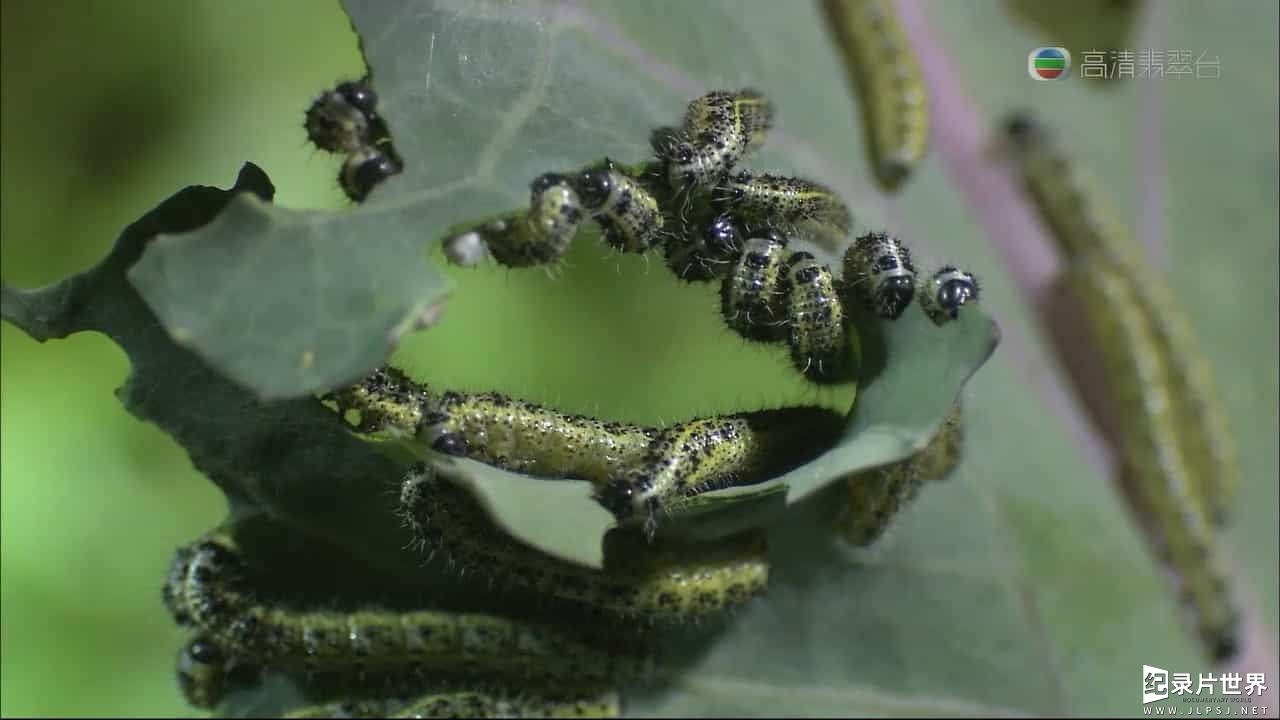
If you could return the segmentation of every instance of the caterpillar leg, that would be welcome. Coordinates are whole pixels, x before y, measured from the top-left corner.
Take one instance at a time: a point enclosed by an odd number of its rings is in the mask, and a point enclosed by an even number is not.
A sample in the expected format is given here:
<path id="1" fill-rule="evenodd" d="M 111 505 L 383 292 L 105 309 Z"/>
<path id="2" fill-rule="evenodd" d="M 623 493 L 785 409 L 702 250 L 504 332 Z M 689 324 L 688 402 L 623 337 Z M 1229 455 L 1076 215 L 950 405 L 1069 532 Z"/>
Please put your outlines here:
<path id="1" fill-rule="evenodd" d="M 639 659 L 594 643 L 605 640 L 544 625 L 479 614 L 457 614 L 426 610 L 398 612 L 376 609 L 347 612 L 327 610 L 296 610 L 260 596 L 252 588 L 250 569 L 230 530 L 219 529 L 192 545 L 184 593 L 193 622 L 224 650 L 270 668 L 290 672 L 311 673 L 340 670 L 356 674 L 410 668 L 425 674 L 472 674 L 477 672 L 517 679 L 537 678 L 605 683 L 615 676 L 635 675 L 644 669 Z"/>
<path id="2" fill-rule="evenodd" d="M 588 569 L 538 553 L 497 530 L 465 490 L 440 479 L 421 463 L 413 467 L 402 484 L 401 511 L 413 533 L 429 551 L 443 554 L 452 564 L 486 576 L 505 585 L 526 588 L 604 614 L 621 617 L 644 617 L 660 621 L 684 621 L 715 614 L 743 603 L 765 590 L 769 569 L 763 537 L 747 536 L 703 552 L 695 548 L 617 548 L 628 552 L 623 556 L 611 554 L 605 571 Z"/>
<path id="3" fill-rule="evenodd" d="M 898 512 L 915 498 L 924 481 L 945 479 L 959 462 L 963 443 L 963 425 L 960 407 L 957 403 L 938 431 L 923 450 L 901 462 L 855 474 L 846 480 L 848 495 L 847 504 L 836 520 L 836 528 L 849 543 L 858 546 L 871 545 L 882 536 Z"/>

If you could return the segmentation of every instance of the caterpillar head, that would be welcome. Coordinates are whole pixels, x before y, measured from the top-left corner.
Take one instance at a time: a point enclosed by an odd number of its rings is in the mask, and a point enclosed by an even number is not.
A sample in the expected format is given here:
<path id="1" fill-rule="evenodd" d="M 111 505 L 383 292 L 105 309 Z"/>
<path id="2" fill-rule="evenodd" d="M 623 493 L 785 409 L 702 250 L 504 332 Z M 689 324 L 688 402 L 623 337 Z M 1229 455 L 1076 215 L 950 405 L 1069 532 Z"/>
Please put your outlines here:
<path id="1" fill-rule="evenodd" d="M 932 276 L 921 298 L 926 312 L 935 323 L 940 324 L 957 319 L 960 308 L 970 301 L 977 301 L 980 293 L 980 288 L 977 278 L 970 272 L 949 265 L 941 268 Z"/>

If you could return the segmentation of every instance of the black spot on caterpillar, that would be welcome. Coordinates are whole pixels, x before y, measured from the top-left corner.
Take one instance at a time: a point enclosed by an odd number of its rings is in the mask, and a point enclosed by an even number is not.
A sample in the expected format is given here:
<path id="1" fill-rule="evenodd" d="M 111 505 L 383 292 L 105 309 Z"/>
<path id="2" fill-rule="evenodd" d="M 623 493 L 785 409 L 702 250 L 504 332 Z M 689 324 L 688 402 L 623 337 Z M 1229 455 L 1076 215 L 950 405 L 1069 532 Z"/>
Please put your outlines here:
<path id="1" fill-rule="evenodd" d="M 760 481 L 827 448 L 844 424 L 837 413 L 818 407 L 786 408 L 691 420 L 661 429 L 599 420 L 565 413 L 495 393 L 468 394 L 455 392 L 433 393 L 392 367 L 378 369 L 362 382 L 328 395 L 342 414 L 355 410 L 361 413 L 360 431 L 381 431 L 418 440 L 443 453 L 471 458 L 497 467 L 542 477 L 583 479 L 595 483 L 598 501 L 623 521 L 642 511 L 647 522 L 669 501 L 724 486 Z"/>
<path id="2" fill-rule="evenodd" d="M 547 264 L 557 261 L 567 250 L 584 218 L 585 210 L 580 196 L 566 176 L 548 172 L 531 182 L 530 207 L 526 210 L 512 213 L 446 239 L 443 246 L 444 255 L 451 263 L 464 266 L 476 265 L 489 256 L 505 267 L 524 267 Z"/>
<path id="3" fill-rule="evenodd" d="M 846 71 L 859 97 L 865 137 L 872 157 L 878 182 L 887 191 L 896 191 L 919 163 L 927 149 L 929 130 L 929 98 L 919 64 L 899 23 L 891 0 L 824 0 L 823 5 L 831 32 L 842 54 Z"/>
<path id="4" fill-rule="evenodd" d="M 879 316 L 888 319 L 897 319 L 911 303 L 915 292 L 916 272 L 910 251 L 895 237 L 882 232 L 874 232 L 859 236 L 844 254 L 842 286 L 846 297 L 857 299 Z"/>
<path id="5" fill-rule="evenodd" d="M 715 200 L 751 231 L 774 228 L 786 235 L 794 235 L 806 227 L 829 231 L 842 238 L 848 234 L 852 221 L 848 208 L 832 190 L 818 183 L 803 179 L 769 174 L 755 174 L 743 171 L 728 179 L 714 190 Z"/>
<path id="6" fill-rule="evenodd" d="M 714 91 L 694 100 L 688 104 L 681 129 L 661 128 L 651 136 L 651 144 L 658 157 L 666 163 L 668 181 L 673 191 L 682 192 L 709 188 L 726 176 L 737 164 L 762 144 L 774 121 L 774 104 L 757 91 L 746 89 L 737 91 Z"/>
<path id="7" fill-rule="evenodd" d="M 963 443 L 963 425 L 960 407 L 958 403 L 945 419 L 941 427 L 925 448 L 903 461 L 882 467 L 853 474 L 846 479 L 848 497 L 847 504 L 836 520 L 836 528 L 849 543 L 859 546 L 871 545 L 881 537 L 899 511 L 916 497 L 923 481 L 944 479 L 959 464 Z"/>
<path id="8" fill-rule="evenodd" d="M 223 651 L 274 669 L 307 673 L 339 670 L 359 674 L 411 669 L 428 675 L 484 675 L 517 679 L 560 680 L 582 683 L 606 683 L 615 678 L 644 674 L 645 660 L 613 648 L 612 641 L 584 630 L 569 630 L 489 615 L 448 613 L 433 610 L 391 611 L 373 608 L 352 612 L 325 610 L 298 610 L 261 598 L 252 588 L 250 569 L 230 530 L 217 529 L 192 545 L 187 552 L 187 575 L 179 597 L 185 598 L 187 617 Z"/>
<path id="9" fill-rule="evenodd" d="M 575 184 L 584 206 L 593 213 L 593 218 L 602 227 L 604 240 L 611 246 L 624 252 L 645 252 L 662 240 L 664 219 L 658 200 L 650 190 L 644 186 L 640 178 L 627 173 L 616 163 L 606 158 L 600 165 L 580 173 L 575 179 Z"/>
<path id="10" fill-rule="evenodd" d="M 1118 269 L 1128 286 L 1130 300 L 1143 308 L 1151 332 L 1152 348 L 1168 367 L 1169 398 L 1174 402 L 1178 440 L 1190 468 L 1193 492 L 1212 519 L 1219 525 L 1226 523 L 1231 503 L 1240 484 L 1240 471 L 1230 430 L 1209 365 L 1175 296 L 1161 275 L 1149 266 L 1109 203 L 1030 114 L 1019 112 L 1006 119 L 1006 139 L 1027 190 L 1060 245 L 1068 265 L 1085 256 L 1102 258 Z"/>
<path id="11" fill-rule="evenodd" d="M 359 81 L 348 81 L 322 93 L 307 110 L 304 126 L 311 141 L 321 150 L 346 155 L 338 177 L 339 184 L 353 202 L 363 202 L 375 186 L 403 170 L 403 162 L 393 146 L 390 133 L 384 121 L 376 111 L 378 98 L 367 78 Z"/>
<path id="12" fill-rule="evenodd" d="M 919 294 L 921 306 L 932 321 L 939 325 L 957 319 L 961 308 L 970 301 L 977 302 L 980 294 L 980 286 L 976 277 L 972 273 L 947 264 L 938 270 L 923 284 Z"/>
<path id="13" fill-rule="evenodd" d="M 796 252 L 789 257 L 787 273 L 789 302 L 788 308 L 789 340 L 793 365 L 808 379 L 820 383 L 842 382 L 850 379 L 853 369 L 848 335 L 845 328 L 845 311 L 830 270 L 807 252 Z"/>
<path id="14" fill-rule="evenodd" d="M 770 342 L 779 341 L 788 337 L 788 320 L 787 313 L 789 298 L 785 275 L 787 255 L 785 236 L 771 231 L 763 236 L 748 240 L 732 271 L 722 282 L 721 291 L 722 312 L 727 324 L 746 339 Z"/>
<path id="15" fill-rule="evenodd" d="M 663 545 L 643 546 L 624 535 L 610 535 L 605 571 L 592 570 L 540 554 L 499 531 L 464 490 L 440 479 L 422 463 L 411 468 L 402 485 L 401 511 L 408 527 L 428 551 L 441 554 L 452 564 L 505 585 L 530 589 L 595 612 L 616 617 L 641 617 L 656 621 L 681 621 L 710 616 L 743 603 L 765 590 L 769 570 L 762 536 L 748 535 L 713 547 L 699 548 Z"/>
<path id="16" fill-rule="evenodd" d="M 1171 368 L 1157 346 L 1158 341 L 1142 305 L 1135 300 L 1127 278 L 1102 256 L 1082 258 L 1070 267 L 1068 278 L 1086 309 L 1085 316 L 1108 375 L 1115 379 L 1116 408 L 1121 417 L 1119 450 L 1135 482 L 1140 501 L 1155 516 L 1161 552 L 1181 578 L 1183 598 L 1193 617 L 1203 643 L 1215 661 L 1229 659 L 1238 646 L 1238 613 L 1232 601 L 1216 538 L 1196 494 L 1192 474 L 1194 470 L 1179 439 L 1177 405 L 1172 395 Z"/>
<path id="17" fill-rule="evenodd" d="M 379 127 L 381 120 L 376 111 L 378 99 L 376 93 L 366 80 L 342 82 L 334 88 L 323 92 L 307 110 L 304 125 L 310 140 L 320 149 L 331 153 L 348 154 L 374 144 L 379 137 L 388 135 L 384 127 Z"/>

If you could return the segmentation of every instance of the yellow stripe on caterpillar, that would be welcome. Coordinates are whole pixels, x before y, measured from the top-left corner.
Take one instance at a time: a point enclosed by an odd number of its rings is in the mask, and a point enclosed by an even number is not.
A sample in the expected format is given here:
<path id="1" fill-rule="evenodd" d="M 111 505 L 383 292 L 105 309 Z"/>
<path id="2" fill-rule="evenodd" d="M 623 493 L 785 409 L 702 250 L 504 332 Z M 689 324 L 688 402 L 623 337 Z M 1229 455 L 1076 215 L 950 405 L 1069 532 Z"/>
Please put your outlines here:
<path id="1" fill-rule="evenodd" d="M 695 191 L 708 188 L 721 180 L 742 160 L 761 145 L 773 124 L 774 105 L 758 91 L 745 89 L 734 92 L 715 91 L 695 99 L 688 105 L 681 128 L 659 128 L 651 137 L 651 145 L 660 159 L 666 162 L 668 182 L 674 192 Z"/>
<path id="2" fill-rule="evenodd" d="M 1068 263 L 1085 255 L 1102 257 L 1122 274 L 1134 302 L 1142 306 L 1153 334 L 1154 348 L 1167 364 L 1180 441 L 1191 470 L 1197 498 L 1217 524 L 1224 525 L 1241 480 L 1237 452 L 1210 368 L 1175 295 L 1161 275 L 1146 262 L 1139 247 L 1121 223 L 1114 208 L 1036 119 L 1028 114 L 1019 113 L 1007 118 L 1005 132 L 1025 185 L 1057 239 Z"/>
<path id="3" fill-rule="evenodd" d="M 848 234 L 852 221 L 848 207 L 832 190 L 821 184 L 804 179 L 767 174 L 753 174 L 748 171 L 742 171 L 726 180 L 714 193 L 715 201 L 741 220 L 749 231 L 760 231 L 772 228 L 790 236 L 811 228 L 830 232 L 842 238 Z"/>
<path id="4" fill-rule="evenodd" d="M 1216 662 L 1233 656 L 1238 646 L 1239 614 L 1231 597 L 1218 543 L 1197 495 L 1192 466 L 1178 430 L 1179 419 L 1171 379 L 1174 373 L 1162 353 L 1148 313 L 1135 297 L 1131 283 L 1105 254 L 1085 255 L 1068 267 L 1068 279 L 1084 309 L 1083 316 L 1108 376 L 1113 380 L 1112 391 L 1120 421 L 1119 451 L 1135 484 L 1133 489 L 1154 519 L 1159 550 L 1181 579 L 1183 600 L 1193 618 L 1204 647 Z"/>

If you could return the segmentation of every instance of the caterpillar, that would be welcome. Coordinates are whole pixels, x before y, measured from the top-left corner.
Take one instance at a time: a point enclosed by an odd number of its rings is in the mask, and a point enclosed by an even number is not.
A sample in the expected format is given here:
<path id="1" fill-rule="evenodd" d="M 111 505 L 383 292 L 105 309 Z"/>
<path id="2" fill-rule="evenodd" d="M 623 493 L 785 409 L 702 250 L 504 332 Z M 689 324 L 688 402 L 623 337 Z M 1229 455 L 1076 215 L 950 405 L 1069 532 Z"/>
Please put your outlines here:
<path id="1" fill-rule="evenodd" d="M 961 410 L 958 403 L 944 420 L 941 427 L 925 448 L 903 461 L 879 468 L 853 474 L 846 479 L 847 503 L 836 519 L 835 528 L 850 543 L 857 546 L 871 545 L 882 537 L 892 520 L 902 508 L 916 497 L 923 481 L 945 479 L 959 462 L 963 443 L 963 426 Z"/>
<path id="2" fill-rule="evenodd" d="M 920 66 L 898 20 L 891 0 L 824 0 L 823 5 L 830 31 L 841 53 L 847 74 L 860 100 L 865 139 L 871 155 L 877 182 L 887 192 L 897 192 L 926 154 L 929 137 L 930 101 Z"/>
<path id="3" fill-rule="evenodd" d="M 1233 657 L 1238 646 L 1239 614 L 1232 599 L 1213 530 L 1197 498 L 1193 475 L 1195 469 L 1178 434 L 1179 415 L 1167 356 L 1162 353 L 1148 313 L 1136 298 L 1127 277 L 1105 255 L 1090 253 L 1069 266 L 1067 278 L 1086 311 L 1083 315 L 1109 376 L 1118 379 L 1113 390 L 1121 421 L 1119 451 L 1136 484 L 1135 491 L 1155 520 L 1161 553 L 1180 577 L 1183 602 L 1192 615 L 1201 641 L 1216 662 Z"/>
<path id="4" fill-rule="evenodd" d="M 584 217 L 585 209 L 581 198 L 567 177 L 553 173 L 547 173 L 535 179 L 530 185 L 531 195 L 529 210 L 512 213 L 446 239 L 442 249 L 448 261 L 461 266 L 472 266 L 490 256 L 505 267 L 526 267 L 551 263 L 563 256 L 575 236 Z"/>
<path id="5" fill-rule="evenodd" d="M 229 529 L 217 529 L 187 549 L 186 574 L 177 597 L 185 598 L 185 616 L 226 652 L 272 668 L 309 673 L 342 670 L 355 674 L 406 669 L 434 675 L 483 673 L 499 677 L 605 683 L 616 677 L 638 676 L 646 672 L 646 660 L 614 648 L 611 640 L 583 630 L 570 632 L 552 626 L 516 621 L 491 615 L 450 613 L 428 610 L 396 612 L 373 608 L 352 612 L 325 610 L 296 610 L 262 599 L 250 588 L 249 567 Z"/>
<path id="6" fill-rule="evenodd" d="M 728 179 L 716 188 L 714 197 L 717 203 L 726 208 L 750 229 L 775 228 L 789 235 L 795 234 L 803 227 L 808 226 L 834 232 L 842 237 L 848 233 L 853 220 L 849 209 L 832 190 L 818 183 L 804 179 L 767 174 L 754 174 L 744 170 Z"/>
<path id="7" fill-rule="evenodd" d="M 679 279 L 690 281 L 707 281 L 724 275 L 744 250 L 740 231 L 733 215 L 719 214 L 708 220 L 694 213 L 699 220 L 691 223 L 685 222 L 685 231 L 669 233 L 663 247 L 666 264 Z"/>
<path id="8" fill-rule="evenodd" d="M 1031 115 L 1018 111 L 1005 120 L 1005 135 L 1025 186 L 1062 249 L 1068 264 L 1085 255 L 1099 255 L 1118 268 L 1129 284 L 1132 300 L 1143 308 L 1151 328 L 1154 348 L 1169 367 L 1167 378 L 1177 419 L 1178 439 L 1192 471 L 1192 488 L 1199 502 L 1217 525 L 1224 525 L 1240 482 L 1240 469 L 1228 422 L 1208 363 L 1177 300 L 1161 275 L 1149 267 L 1112 207 L 1041 126 Z"/>
<path id="9" fill-rule="evenodd" d="M 207 634 L 200 632 L 192 636 L 180 649 L 175 665 L 175 673 L 179 689 L 190 706 L 205 709 L 214 709 L 222 703 L 232 685 L 252 679 L 260 671 L 257 667 L 239 660 L 230 655 Z"/>
<path id="10" fill-rule="evenodd" d="M 970 301 L 976 302 L 980 294 L 980 286 L 976 276 L 969 272 L 950 265 L 945 265 L 937 270 L 928 280 L 920 293 L 920 302 L 926 314 L 934 323 L 939 325 L 957 319 L 961 308 Z"/>
<path id="11" fill-rule="evenodd" d="M 850 349 L 844 325 L 845 312 L 830 270 L 807 252 L 796 252 L 788 260 L 789 306 L 788 310 L 789 340 L 793 364 L 806 378 L 819 383 L 839 382 L 847 379 L 851 372 Z"/>
<path id="12" fill-rule="evenodd" d="M 363 203 L 375 186 L 403 170 L 404 165 L 392 143 L 390 133 L 383 119 L 376 112 L 378 98 L 367 78 L 363 80 L 342 82 L 333 89 L 323 92 L 306 111 L 304 126 L 310 139 L 319 149 L 346 156 L 338 175 L 339 184 L 352 202 Z"/>
<path id="13" fill-rule="evenodd" d="M 595 484 L 597 500 L 623 522 L 645 510 L 643 517 L 650 525 L 666 502 L 724 486 L 759 481 L 802 461 L 833 443 L 843 424 L 839 414 L 823 408 L 807 406 L 741 413 L 717 418 L 700 418 L 661 428 L 605 422 L 579 415 L 572 415 L 494 393 L 467 394 L 455 392 L 434 393 L 393 367 L 382 367 L 358 383 L 325 396 L 344 416 L 353 409 L 362 415 L 356 430 L 364 433 L 383 432 L 420 441 L 438 452 L 466 457 L 509 470 L 550 478 L 576 478 Z M 731 431 L 715 432 L 726 425 Z"/>
<path id="14" fill-rule="evenodd" d="M 771 231 L 763 236 L 748 240 L 732 271 L 724 280 L 721 287 L 722 312 L 727 324 L 742 336 L 752 340 L 771 342 L 783 340 L 788 334 L 787 304 L 789 294 L 784 280 L 787 239 L 779 233 Z"/>
<path id="15" fill-rule="evenodd" d="M 621 709 L 617 693 L 612 691 L 595 694 L 569 693 L 548 693 L 528 690 L 491 689 L 481 690 L 432 691 L 414 698 L 349 700 L 300 708 L 285 714 L 286 718 L 562 718 L 619 717 Z"/>
<path id="16" fill-rule="evenodd" d="M 499 531 L 464 490 L 440 479 L 423 463 L 413 465 L 402 483 L 400 509 L 405 521 L 420 544 L 428 551 L 441 554 L 451 564 L 505 585 L 534 590 L 597 614 L 621 618 L 644 618 L 656 622 L 679 622 L 710 616 L 741 604 L 762 593 L 767 585 L 769 569 L 763 536 L 751 533 L 709 548 L 661 544 L 640 546 L 625 535 L 611 536 L 604 571 L 588 569 L 534 551 Z"/>
<path id="17" fill-rule="evenodd" d="M 626 173 L 614 162 L 606 158 L 599 166 L 585 171 L 576 178 L 576 187 L 585 207 L 593 213 L 593 218 L 601 226 L 605 242 L 624 252 L 644 253 L 662 240 L 664 219 L 657 198 L 641 183 L 639 178 Z"/>
<path id="18" fill-rule="evenodd" d="M 843 260 L 843 286 L 847 298 L 860 298 L 864 305 L 883 318 L 896 320 L 911 303 L 915 292 L 916 272 L 910 251 L 895 237 L 882 232 L 873 232 L 858 237 L 846 251 Z"/>
<path id="19" fill-rule="evenodd" d="M 678 129 L 661 128 L 651 136 L 651 145 L 658 156 L 666 164 L 668 181 L 675 192 L 688 192 L 709 188 L 726 176 L 737 164 L 761 145 L 773 125 L 775 113 L 773 103 L 754 89 L 734 91 L 714 91 L 691 101 L 686 110 L 682 127 Z"/>

